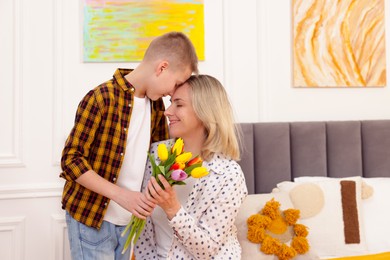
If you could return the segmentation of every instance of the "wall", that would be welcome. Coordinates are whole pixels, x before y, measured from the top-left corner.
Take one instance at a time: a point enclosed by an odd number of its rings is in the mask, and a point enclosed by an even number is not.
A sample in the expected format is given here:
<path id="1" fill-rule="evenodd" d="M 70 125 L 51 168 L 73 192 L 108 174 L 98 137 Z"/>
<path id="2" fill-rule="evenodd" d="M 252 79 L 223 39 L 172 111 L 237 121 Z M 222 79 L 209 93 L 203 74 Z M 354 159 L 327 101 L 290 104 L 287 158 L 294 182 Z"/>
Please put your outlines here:
<path id="1" fill-rule="evenodd" d="M 63 212 L 59 206 L 63 182 L 58 176 L 60 172 L 59 162 L 62 146 L 71 127 L 78 102 L 87 90 L 110 78 L 117 67 L 133 67 L 137 64 L 92 63 L 86 64 L 82 62 L 81 41 L 82 1 L 46 0 L 0 0 L 0 80 L 0 117 L 2 121 L 0 129 L 0 260 L 38 259 L 69 259 L 68 244 Z M 205 0 L 205 26 L 206 60 L 200 63 L 201 72 L 213 75 L 222 81 L 230 95 L 239 122 L 262 121 L 273 121 L 371 119 L 390 118 L 390 109 L 386 109 L 390 94 L 388 87 L 373 89 L 295 89 L 291 87 L 291 49 L 290 42 L 291 28 L 290 1 L 272 0 L 245 0 L 239 1 Z M 389 5 L 385 11 L 389 15 Z"/>

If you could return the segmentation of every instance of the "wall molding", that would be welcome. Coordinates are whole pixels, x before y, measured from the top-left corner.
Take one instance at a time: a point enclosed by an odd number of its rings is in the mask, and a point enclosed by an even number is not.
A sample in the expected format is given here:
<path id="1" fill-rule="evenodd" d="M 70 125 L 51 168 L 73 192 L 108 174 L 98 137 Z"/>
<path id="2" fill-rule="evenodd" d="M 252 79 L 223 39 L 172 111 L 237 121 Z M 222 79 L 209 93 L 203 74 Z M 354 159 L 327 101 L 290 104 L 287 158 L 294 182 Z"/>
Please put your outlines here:
<path id="1" fill-rule="evenodd" d="M 10 245 L 9 251 L 11 259 L 19 260 L 24 259 L 25 252 L 25 246 L 24 248 L 25 242 L 25 217 L 11 217 L 9 218 L 0 218 L 0 233 L 2 237 L 8 236 Z M 4 250 L 6 249 L 1 249 Z"/>
<path id="2" fill-rule="evenodd" d="M 52 119 L 53 124 L 52 157 L 52 166 L 60 166 L 60 156 L 61 146 L 63 146 L 63 122 L 64 118 L 63 111 L 63 62 L 64 62 L 63 55 L 63 13 L 62 15 L 63 7 L 63 0 L 54 0 L 53 3 L 53 34 L 53 53 L 52 57 L 53 71 L 53 101 L 52 105 L 53 109 L 53 121 Z"/>
<path id="3" fill-rule="evenodd" d="M 63 189 L 63 184 L 58 184 L 56 183 L 50 184 L 44 183 L 46 184 L 30 184 L 10 186 L 0 186 L 0 200 L 26 199 L 37 198 L 44 198 L 61 197 Z"/>
<path id="4" fill-rule="evenodd" d="M 23 102 L 22 97 L 23 73 L 22 66 L 23 62 L 22 47 L 22 19 L 21 10 L 22 0 L 16 0 L 12 2 L 12 10 L 13 16 L 12 22 L 13 32 L 12 39 L 14 48 L 12 53 L 13 59 L 11 62 L 12 66 L 13 98 L 13 104 L 12 108 L 13 116 L 12 129 L 13 127 L 12 146 L 12 151 L 7 154 L 0 154 L 0 167 L 24 167 L 23 159 L 22 146 L 23 141 L 22 136 L 22 121 Z"/>
<path id="5" fill-rule="evenodd" d="M 51 249 L 51 259 L 63 260 L 64 259 L 70 259 L 69 245 L 68 243 L 67 232 L 67 228 L 66 221 L 64 215 L 54 214 L 51 217 L 51 228 L 52 232 L 51 237 L 52 244 Z"/>

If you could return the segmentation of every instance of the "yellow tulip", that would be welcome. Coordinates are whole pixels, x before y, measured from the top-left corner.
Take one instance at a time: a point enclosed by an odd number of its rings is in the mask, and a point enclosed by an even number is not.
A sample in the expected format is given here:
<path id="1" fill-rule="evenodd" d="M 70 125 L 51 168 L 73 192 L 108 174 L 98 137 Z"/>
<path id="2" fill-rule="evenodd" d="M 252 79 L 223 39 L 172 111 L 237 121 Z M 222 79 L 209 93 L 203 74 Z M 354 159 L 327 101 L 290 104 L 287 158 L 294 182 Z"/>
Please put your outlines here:
<path id="1" fill-rule="evenodd" d="M 178 156 L 183 152 L 184 146 L 184 142 L 182 138 L 178 138 L 175 143 L 173 147 L 172 148 L 171 152 L 174 153 L 176 153 L 176 156 Z"/>
<path id="2" fill-rule="evenodd" d="M 202 166 L 203 167 L 198 167 L 193 169 L 191 172 L 191 176 L 194 178 L 200 178 L 205 176 L 209 174 L 208 173 L 207 168 Z"/>
<path id="3" fill-rule="evenodd" d="M 190 152 L 186 152 L 181 154 L 175 158 L 175 162 L 182 163 L 184 164 L 192 158 L 192 153 Z"/>
<path id="4" fill-rule="evenodd" d="M 160 158 L 161 162 L 165 162 L 167 160 L 168 156 L 168 152 L 167 148 L 165 144 L 162 143 L 158 145 L 157 150 L 158 157 Z"/>

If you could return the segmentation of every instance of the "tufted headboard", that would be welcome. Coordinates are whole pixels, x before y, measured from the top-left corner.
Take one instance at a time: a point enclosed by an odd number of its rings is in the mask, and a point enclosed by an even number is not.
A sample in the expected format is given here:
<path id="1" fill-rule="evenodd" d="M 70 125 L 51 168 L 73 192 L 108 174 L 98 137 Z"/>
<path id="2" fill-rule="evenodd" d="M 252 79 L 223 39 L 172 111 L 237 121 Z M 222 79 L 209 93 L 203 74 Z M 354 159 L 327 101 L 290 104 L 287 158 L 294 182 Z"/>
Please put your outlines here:
<path id="1" fill-rule="evenodd" d="M 390 177 L 390 120 L 367 120 L 364 121 L 291 122 L 269 123 L 260 122 L 256 123 L 240 123 L 243 135 L 242 142 L 242 158 L 240 164 L 245 175 L 249 193 L 270 193 L 277 183 L 284 181 L 291 181 L 294 177 L 307 176 L 347 177 L 352 176 L 375 177 Z"/>

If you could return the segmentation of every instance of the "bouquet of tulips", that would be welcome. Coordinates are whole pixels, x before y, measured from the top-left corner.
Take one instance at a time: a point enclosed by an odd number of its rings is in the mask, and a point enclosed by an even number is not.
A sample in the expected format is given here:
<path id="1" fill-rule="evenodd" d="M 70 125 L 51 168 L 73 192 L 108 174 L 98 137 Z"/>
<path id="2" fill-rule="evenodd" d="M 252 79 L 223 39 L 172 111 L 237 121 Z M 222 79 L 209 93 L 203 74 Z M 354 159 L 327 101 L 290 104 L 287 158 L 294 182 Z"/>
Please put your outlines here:
<path id="1" fill-rule="evenodd" d="M 172 147 L 168 148 L 164 143 L 159 144 L 157 148 L 157 153 L 159 161 L 158 165 L 155 158 L 148 152 L 148 156 L 152 166 L 152 176 L 156 178 L 157 182 L 163 187 L 157 176 L 161 173 L 163 175 L 170 185 L 185 185 L 184 181 L 189 177 L 200 178 L 206 176 L 208 173 L 207 168 L 202 166 L 202 158 L 198 155 L 192 159 L 192 152 L 184 152 L 184 143 L 182 139 L 178 138 Z M 146 221 L 133 215 L 130 222 L 120 236 L 124 236 L 129 232 L 126 242 L 123 249 L 122 254 L 127 250 L 131 243 L 135 244 L 137 241 L 144 227 Z"/>

